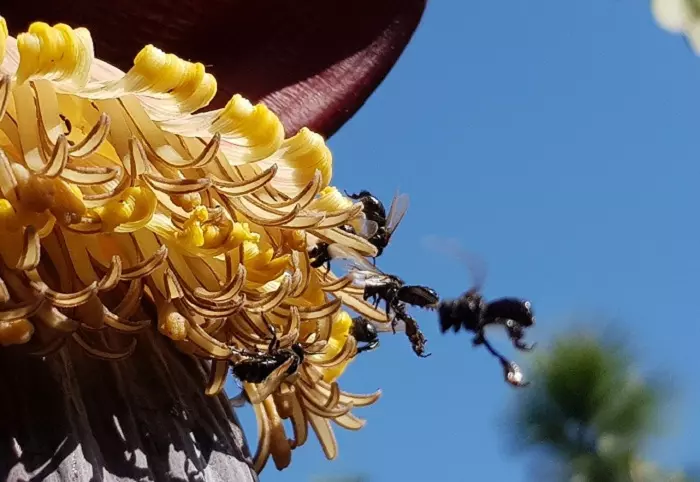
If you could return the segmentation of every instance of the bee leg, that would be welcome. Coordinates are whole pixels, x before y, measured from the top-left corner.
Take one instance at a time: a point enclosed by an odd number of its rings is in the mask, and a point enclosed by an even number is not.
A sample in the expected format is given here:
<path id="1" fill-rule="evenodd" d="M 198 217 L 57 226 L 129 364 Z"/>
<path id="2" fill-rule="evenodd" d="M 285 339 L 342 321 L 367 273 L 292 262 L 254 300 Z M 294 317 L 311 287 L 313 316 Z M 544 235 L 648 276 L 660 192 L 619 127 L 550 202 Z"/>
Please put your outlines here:
<path id="1" fill-rule="evenodd" d="M 535 343 L 529 345 L 521 340 L 514 340 L 513 343 L 514 347 L 522 351 L 528 351 L 528 352 L 533 350 L 537 344 Z"/>
<path id="2" fill-rule="evenodd" d="M 374 257 L 372 258 L 373 262 L 373 266 L 377 267 L 376 266 L 376 257 Z"/>
<path id="3" fill-rule="evenodd" d="M 393 317 L 391 317 L 391 325 L 392 331 L 395 336 L 396 333 L 396 327 L 398 323 L 397 320 L 397 316 L 395 312 Z M 387 313 L 387 316 L 389 316 L 389 313 Z"/>
<path id="4" fill-rule="evenodd" d="M 354 356 L 353 354 L 353 357 L 360 353 L 368 351 L 371 351 L 377 348 L 379 344 L 379 341 L 375 341 L 368 344 L 366 344 L 362 346 L 358 346 L 358 347 Z"/>
<path id="5" fill-rule="evenodd" d="M 275 353 L 279 350 L 280 344 L 276 331 L 273 325 L 269 323 L 269 321 L 262 314 L 262 317 L 271 333 L 272 337 L 270 343 L 268 347 L 268 353 Z"/>
<path id="6" fill-rule="evenodd" d="M 479 330 L 472 340 L 472 342 L 473 346 L 477 346 L 482 344 L 486 341 L 485 340 L 484 334 L 482 330 Z"/>
<path id="7" fill-rule="evenodd" d="M 363 347 L 364 350 L 362 351 L 370 351 L 374 350 L 379 346 L 380 342 L 377 340 L 376 340 Z"/>

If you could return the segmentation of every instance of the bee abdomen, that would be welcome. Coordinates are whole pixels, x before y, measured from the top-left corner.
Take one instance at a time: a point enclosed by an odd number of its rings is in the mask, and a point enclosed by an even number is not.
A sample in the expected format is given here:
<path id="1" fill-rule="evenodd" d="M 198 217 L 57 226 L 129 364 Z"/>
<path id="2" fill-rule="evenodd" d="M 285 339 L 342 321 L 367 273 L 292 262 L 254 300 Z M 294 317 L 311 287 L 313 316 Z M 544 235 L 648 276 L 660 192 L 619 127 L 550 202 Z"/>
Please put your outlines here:
<path id="1" fill-rule="evenodd" d="M 240 381 L 251 383 L 261 383 L 271 374 L 278 365 L 277 361 L 273 359 L 266 359 L 262 360 L 247 360 L 237 363 L 232 366 L 232 372 Z"/>

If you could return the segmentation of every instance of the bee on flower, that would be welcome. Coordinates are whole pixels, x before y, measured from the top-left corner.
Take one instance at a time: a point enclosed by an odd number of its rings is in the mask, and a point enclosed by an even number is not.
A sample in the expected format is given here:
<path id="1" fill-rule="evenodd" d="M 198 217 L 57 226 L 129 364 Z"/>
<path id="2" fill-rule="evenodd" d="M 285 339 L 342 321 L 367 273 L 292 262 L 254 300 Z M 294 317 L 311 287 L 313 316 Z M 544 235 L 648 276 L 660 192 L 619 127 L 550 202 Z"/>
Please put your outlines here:
<path id="1" fill-rule="evenodd" d="M 290 464 L 292 450 L 306 443 L 310 426 L 330 460 L 339 452 L 330 422 L 354 431 L 365 424 L 350 411 L 374 403 L 381 394 L 355 395 L 341 391 L 337 381 L 357 351 L 352 319 L 342 305 L 375 322 L 387 323 L 386 315 L 369 304 L 341 278 L 328 277 L 310 265 L 309 244 L 315 240 L 346 246 L 365 256 L 375 256 L 378 250 L 368 240 L 341 227 L 362 224 L 362 205 L 345 198 L 338 203 L 332 181 L 332 156 L 322 137 L 306 128 L 287 138 L 279 118 L 266 107 L 235 94 L 222 109 L 204 111 L 218 90 L 216 80 L 201 64 L 186 61 L 148 45 L 135 56 L 133 67 L 125 73 L 95 57 L 91 34 L 85 29 L 37 22 L 15 38 L 9 36 L 5 22 L 0 17 L 0 237 L 0 344 L 20 346 L 29 355 L 47 356 L 70 342 L 98 359 L 117 360 L 130 357 L 143 330 L 151 330 L 171 340 L 181 351 L 205 361 L 211 369 L 207 395 L 220 394 L 232 365 L 258 417 L 259 442 L 253 466 L 260 472 L 271 456 L 279 470 Z M 255 363 L 274 368 L 254 375 L 239 368 Z M 284 433 L 283 419 L 291 420 L 294 432 L 291 439 Z"/>

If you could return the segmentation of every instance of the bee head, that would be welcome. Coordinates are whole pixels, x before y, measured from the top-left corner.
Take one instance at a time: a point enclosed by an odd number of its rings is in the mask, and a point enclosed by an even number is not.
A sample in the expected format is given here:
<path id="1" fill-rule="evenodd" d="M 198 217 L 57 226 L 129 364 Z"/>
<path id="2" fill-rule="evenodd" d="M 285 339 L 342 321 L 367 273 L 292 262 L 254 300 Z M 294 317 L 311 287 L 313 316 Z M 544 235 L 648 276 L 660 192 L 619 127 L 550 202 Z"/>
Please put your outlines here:
<path id="1" fill-rule="evenodd" d="M 292 353 L 293 352 L 299 358 L 300 362 L 303 362 L 305 356 L 305 352 L 302 345 L 300 343 L 296 343 L 291 346 Z"/>
<path id="2" fill-rule="evenodd" d="M 353 319 L 352 331 L 352 335 L 357 341 L 364 342 L 372 342 L 378 338 L 378 333 L 376 327 L 368 320 L 360 316 Z"/>

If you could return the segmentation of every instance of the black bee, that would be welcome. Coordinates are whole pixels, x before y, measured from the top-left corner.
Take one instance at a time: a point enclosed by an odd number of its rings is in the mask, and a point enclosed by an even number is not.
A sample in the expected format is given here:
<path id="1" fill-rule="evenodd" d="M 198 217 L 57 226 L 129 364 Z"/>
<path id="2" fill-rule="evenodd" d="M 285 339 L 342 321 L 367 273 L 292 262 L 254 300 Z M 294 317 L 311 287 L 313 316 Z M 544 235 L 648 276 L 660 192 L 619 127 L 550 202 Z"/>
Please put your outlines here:
<path id="1" fill-rule="evenodd" d="M 239 381 L 257 385 L 255 395 L 250 396 L 244 391 L 236 398 L 246 400 L 254 405 L 260 403 L 273 393 L 286 378 L 296 373 L 304 360 L 305 354 L 302 344 L 296 343 L 285 349 L 281 349 L 277 338 L 274 334 L 267 353 L 242 351 L 232 348 L 232 352 L 241 356 L 240 360 L 230 363 L 232 372 Z"/>
<path id="2" fill-rule="evenodd" d="M 506 381 L 515 386 L 525 386 L 520 369 L 517 364 L 508 360 L 495 350 L 485 337 L 485 329 L 490 326 L 500 325 L 505 328 L 513 346 L 517 349 L 523 351 L 531 351 L 535 345 L 527 345 L 523 340 L 525 329 L 534 325 L 535 318 L 530 301 L 511 297 L 503 297 L 489 302 L 485 301 L 481 293 L 484 275 L 483 267 L 477 271 L 472 263 L 477 260 L 461 252 L 456 253 L 453 247 L 453 253 L 463 260 L 469 262 L 470 270 L 476 279 L 472 288 L 456 299 L 444 300 L 438 304 L 438 312 L 441 333 L 451 330 L 457 332 L 462 329 L 475 333 L 473 340 L 475 346 L 483 344 L 491 354 L 497 357 L 503 366 Z"/>
<path id="3" fill-rule="evenodd" d="M 393 234 L 399 225 L 406 213 L 409 206 L 409 196 L 406 194 L 396 194 L 393 199 L 387 216 L 384 206 L 381 201 L 371 194 L 369 191 L 364 190 L 357 194 L 344 193 L 352 199 L 360 201 L 364 206 L 363 211 L 367 219 L 377 223 L 378 228 L 375 234 L 366 238 L 369 242 L 377 248 L 378 252 L 373 261 L 376 265 L 376 257 L 380 256 L 388 245 Z"/>
<path id="4" fill-rule="evenodd" d="M 330 271 L 331 254 L 328 251 L 329 244 L 324 242 L 318 242 L 309 252 L 309 256 L 312 260 L 310 266 L 314 268 L 319 268 L 325 265 L 328 271 Z M 378 225 L 375 221 L 365 219 L 356 221 L 360 226 L 360 231 L 359 235 L 367 239 L 369 239 L 377 233 Z M 349 224 L 338 227 L 342 230 L 351 234 L 358 234 L 354 227 Z"/>
<path id="5" fill-rule="evenodd" d="M 503 368 L 505 380 L 513 386 L 522 387 L 528 385 L 523 380 L 522 372 L 517 364 L 508 360 L 504 356 L 494 349 L 485 336 L 486 327 L 494 325 L 500 325 L 504 326 L 513 345 L 517 349 L 523 351 L 531 351 L 535 345 L 527 345 L 523 340 L 525 328 L 534 325 L 534 319 L 530 302 L 514 298 L 501 298 L 487 304 L 477 290 L 470 290 L 459 298 L 440 302 L 438 309 L 441 333 L 451 329 L 457 333 L 461 328 L 475 333 L 473 340 L 474 347 L 483 344 L 491 354 L 499 360 Z"/>
<path id="6" fill-rule="evenodd" d="M 345 191 L 345 194 L 351 199 L 359 201 L 363 204 L 363 211 L 367 219 L 371 220 L 381 225 L 386 224 L 386 217 L 387 219 L 385 208 L 382 202 L 367 190 L 363 190 L 356 194 L 350 194 Z"/>
<path id="7" fill-rule="evenodd" d="M 407 285 L 399 276 L 385 274 L 375 266 L 371 265 L 368 261 L 353 250 L 338 244 L 334 244 L 327 248 L 333 259 L 343 260 L 349 264 L 348 272 L 353 279 L 364 287 L 363 299 L 367 300 L 371 298 L 376 308 L 383 299 L 385 302 L 387 315 L 396 310 L 400 303 L 404 303 L 420 307 L 433 309 L 437 306 L 440 299 L 436 291 L 429 287 L 417 285 Z"/>
<path id="8" fill-rule="evenodd" d="M 364 345 L 357 347 L 357 354 L 367 351 L 371 351 L 375 349 L 379 346 L 378 330 L 375 324 L 371 321 L 361 316 L 359 316 L 352 319 L 351 335 L 360 343 L 364 343 Z"/>
<path id="9" fill-rule="evenodd" d="M 500 298 L 487 303 L 475 288 L 456 299 L 441 301 L 438 306 L 440 329 L 443 333 L 451 329 L 455 332 L 463 329 L 480 335 L 487 326 L 496 325 L 504 326 L 514 346 L 520 350 L 529 351 L 534 347 L 523 342 L 525 328 L 534 326 L 535 320 L 530 301 L 510 297 Z"/>

